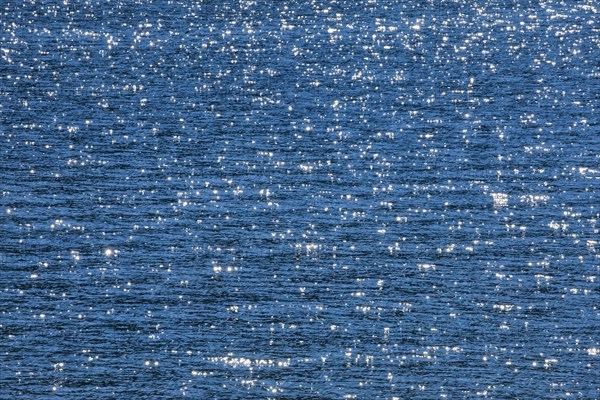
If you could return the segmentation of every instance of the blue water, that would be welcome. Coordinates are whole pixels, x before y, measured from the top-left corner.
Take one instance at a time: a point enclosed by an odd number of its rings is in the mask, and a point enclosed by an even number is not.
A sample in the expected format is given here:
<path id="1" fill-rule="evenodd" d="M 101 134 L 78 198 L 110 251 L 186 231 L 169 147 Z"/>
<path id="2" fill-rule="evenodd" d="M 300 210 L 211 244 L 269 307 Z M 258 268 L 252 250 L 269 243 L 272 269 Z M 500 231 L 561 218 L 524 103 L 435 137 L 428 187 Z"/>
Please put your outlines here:
<path id="1" fill-rule="evenodd" d="M 599 399 L 600 391 L 600 5 L 595 1 L 346 1 L 23 1 L 3 0 L 0 11 L 0 399 L 171 399 L 185 396 L 198 399 Z"/>

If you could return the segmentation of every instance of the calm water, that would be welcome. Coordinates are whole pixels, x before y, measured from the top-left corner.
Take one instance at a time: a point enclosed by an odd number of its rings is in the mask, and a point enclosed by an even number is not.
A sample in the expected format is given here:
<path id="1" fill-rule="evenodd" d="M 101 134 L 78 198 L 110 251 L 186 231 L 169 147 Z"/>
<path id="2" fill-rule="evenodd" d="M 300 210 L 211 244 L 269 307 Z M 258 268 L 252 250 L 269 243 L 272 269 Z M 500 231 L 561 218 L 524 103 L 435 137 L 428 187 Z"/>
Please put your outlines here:
<path id="1" fill-rule="evenodd" d="M 102 398 L 293 399 L 526 399 L 600 399 L 600 5 L 595 1 L 346 1 L 3 1 L 0 13 L 0 399 Z"/>

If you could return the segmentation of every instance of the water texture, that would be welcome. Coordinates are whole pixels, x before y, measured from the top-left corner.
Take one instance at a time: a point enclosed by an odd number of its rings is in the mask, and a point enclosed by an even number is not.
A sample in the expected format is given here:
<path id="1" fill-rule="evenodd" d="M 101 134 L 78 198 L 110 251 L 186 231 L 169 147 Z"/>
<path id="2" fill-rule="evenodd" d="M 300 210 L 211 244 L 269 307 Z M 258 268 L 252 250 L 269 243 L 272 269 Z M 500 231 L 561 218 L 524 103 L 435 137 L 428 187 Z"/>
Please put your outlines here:
<path id="1" fill-rule="evenodd" d="M 2 0 L 0 10 L 0 399 L 168 399 L 184 397 L 206 399 L 600 399 L 600 5 L 595 1 L 340 0 L 284 1 L 68 1 Z"/>

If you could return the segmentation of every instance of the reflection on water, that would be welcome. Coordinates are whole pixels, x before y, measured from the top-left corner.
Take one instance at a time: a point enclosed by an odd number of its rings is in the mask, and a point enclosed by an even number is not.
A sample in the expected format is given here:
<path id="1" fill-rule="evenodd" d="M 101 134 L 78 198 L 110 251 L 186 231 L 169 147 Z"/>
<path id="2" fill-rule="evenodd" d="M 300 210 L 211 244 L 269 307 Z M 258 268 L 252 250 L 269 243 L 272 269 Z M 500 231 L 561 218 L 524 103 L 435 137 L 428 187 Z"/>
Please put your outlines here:
<path id="1" fill-rule="evenodd" d="M 258 2 L 100 1 L 35 2 L 7 0 L 0 11 L 0 371 L 0 393 L 11 398 L 92 397 L 191 398 L 600 398 L 599 269 L 598 239 L 600 159 L 598 96 L 600 89 L 598 6 L 594 1 L 565 2 L 367 1 Z"/>

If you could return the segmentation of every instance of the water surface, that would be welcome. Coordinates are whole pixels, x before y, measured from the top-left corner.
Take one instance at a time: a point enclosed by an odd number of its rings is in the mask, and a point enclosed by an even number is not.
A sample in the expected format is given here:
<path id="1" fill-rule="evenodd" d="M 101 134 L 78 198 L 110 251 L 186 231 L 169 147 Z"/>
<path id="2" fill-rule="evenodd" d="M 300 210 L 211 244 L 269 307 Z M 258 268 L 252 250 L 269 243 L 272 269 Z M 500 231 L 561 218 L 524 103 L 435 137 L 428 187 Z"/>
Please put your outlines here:
<path id="1" fill-rule="evenodd" d="M 522 399 L 600 398 L 599 224 L 600 212 L 600 21 L 596 1 L 321 1 L 4 1 L 0 13 L 0 398 L 135 398 L 412 399 L 459 398 Z"/>

